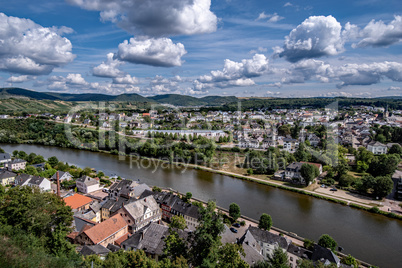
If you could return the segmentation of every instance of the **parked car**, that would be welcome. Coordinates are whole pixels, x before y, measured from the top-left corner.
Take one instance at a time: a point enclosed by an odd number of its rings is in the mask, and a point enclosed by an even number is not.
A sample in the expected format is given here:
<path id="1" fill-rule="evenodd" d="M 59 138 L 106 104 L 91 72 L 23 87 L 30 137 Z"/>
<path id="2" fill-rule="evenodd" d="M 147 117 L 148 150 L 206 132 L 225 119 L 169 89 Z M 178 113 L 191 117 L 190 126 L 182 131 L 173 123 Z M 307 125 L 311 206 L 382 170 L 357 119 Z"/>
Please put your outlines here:
<path id="1" fill-rule="evenodd" d="M 233 233 L 237 233 L 238 231 L 238 230 L 232 227 L 230 229 Z"/>
<path id="2" fill-rule="evenodd" d="M 238 228 L 240 227 L 240 224 L 239 223 L 235 223 L 231 226 Z"/>
<path id="3" fill-rule="evenodd" d="M 334 191 L 334 192 L 338 190 L 335 188 L 331 188 L 330 191 Z"/>

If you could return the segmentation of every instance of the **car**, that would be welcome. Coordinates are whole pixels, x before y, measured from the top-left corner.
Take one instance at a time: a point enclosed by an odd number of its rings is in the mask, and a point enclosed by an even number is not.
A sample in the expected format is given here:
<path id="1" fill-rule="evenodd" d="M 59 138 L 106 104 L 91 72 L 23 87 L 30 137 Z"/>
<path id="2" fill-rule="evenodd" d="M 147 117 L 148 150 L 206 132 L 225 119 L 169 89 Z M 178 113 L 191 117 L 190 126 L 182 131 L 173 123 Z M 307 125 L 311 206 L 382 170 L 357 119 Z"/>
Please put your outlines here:
<path id="1" fill-rule="evenodd" d="M 109 192 L 109 190 L 105 188 L 101 190 L 104 192 L 107 193 Z"/>
<path id="2" fill-rule="evenodd" d="M 233 233 L 237 233 L 238 231 L 238 230 L 232 227 L 230 229 Z"/>
<path id="3" fill-rule="evenodd" d="M 334 191 L 334 192 L 338 190 L 335 188 L 331 188 L 330 191 Z"/>
<path id="4" fill-rule="evenodd" d="M 241 227 L 240 226 L 240 224 L 239 223 L 235 223 L 231 226 L 233 226 L 237 228 Z"/>
<path id="5" fill-rule="evenodd" d="M 319 187 L 324 188 L 326 186 L 323 184 Z"/>

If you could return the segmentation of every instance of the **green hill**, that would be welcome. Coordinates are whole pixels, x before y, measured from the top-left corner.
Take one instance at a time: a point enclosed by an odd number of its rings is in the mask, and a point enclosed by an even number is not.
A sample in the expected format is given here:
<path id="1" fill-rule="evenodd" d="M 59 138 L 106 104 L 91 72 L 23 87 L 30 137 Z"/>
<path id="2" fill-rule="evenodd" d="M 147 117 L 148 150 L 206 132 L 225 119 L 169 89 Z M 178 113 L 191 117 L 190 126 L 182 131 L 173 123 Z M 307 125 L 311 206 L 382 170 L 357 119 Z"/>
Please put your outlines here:
<path id="1" fill-rule="evenodd" d="M 87 93 L 79 94 L 60 93 L 52 92 L 38 92 L 30 90 L 19 88 L 2 88 L 0 91 L 0 98 L 4 99 L 7 98 L 28 98 L 38 100 L 50 100 L 73 101 L 123 101 L 146 102 L 154 102 L 154 101 L 135 93 L 131 94 L 123 94 L 115 96 L 116 95 L 96 94 Z"/>
<path id="2" fill-rule="evenodd" d="M 201 98 L 198 98 L 190 96 L 175 94 L 166 94 L 162 95 L 158 95 L 147 98 L 151 99 L 161 103 L 164 103 L 179 106 L 219 106 L 237 101 L 237 98 L 233 96 L 224 97 L 220 96 L 209 96 Z"/>

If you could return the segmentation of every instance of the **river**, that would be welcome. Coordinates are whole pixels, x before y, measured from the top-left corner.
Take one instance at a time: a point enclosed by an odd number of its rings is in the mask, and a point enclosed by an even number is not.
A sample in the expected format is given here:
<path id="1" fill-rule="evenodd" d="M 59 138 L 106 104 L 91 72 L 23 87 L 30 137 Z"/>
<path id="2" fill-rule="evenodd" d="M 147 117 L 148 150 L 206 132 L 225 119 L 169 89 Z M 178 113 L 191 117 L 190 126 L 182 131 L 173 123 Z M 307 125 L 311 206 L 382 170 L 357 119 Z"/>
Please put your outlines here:
<path id="1" fill-rule="evenodd" d="M 295 233 L 303 237 L 317 241 L 321 234 L 328 233 L 344 248 L 344 253 L 349 253 L 357 258 L 381 267 L 401 267 L 402 259 L 402 221 L 385 217 L 338 204 L 252 182 L 199 170 L 171 167 L 167 168 L 155 167 L 155 162 L 141 159 L 141 164 L 114 155 L 71 149 L 33 145 L 18 145 L 0 144 L 1 148 L 10 153 L 15 150 L 22 150 L 29 154 L 33 152 L 48 158 L 54 155 L 61 161 L 81 167 L 91 167 L 102 171 L 107 175 L 115 174 L 128 179 L 139 180 L 148 184 L 172 188 L 181 192 L 192 192 L 194 197 L 205 200 L 214 199 L 219 206 L 227 208 L 233 201 L 241 207 L 241 213 L 257 220 L 263 212 L 270 214 L 276 227 Z"/>

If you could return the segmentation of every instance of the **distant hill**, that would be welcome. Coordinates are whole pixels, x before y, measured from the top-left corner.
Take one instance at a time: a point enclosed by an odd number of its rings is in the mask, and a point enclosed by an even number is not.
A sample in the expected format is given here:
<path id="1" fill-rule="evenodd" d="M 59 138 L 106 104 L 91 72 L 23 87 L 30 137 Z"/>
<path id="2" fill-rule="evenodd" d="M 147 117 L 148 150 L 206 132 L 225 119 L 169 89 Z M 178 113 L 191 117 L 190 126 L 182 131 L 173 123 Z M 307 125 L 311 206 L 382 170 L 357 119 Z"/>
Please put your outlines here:
<path id="1" fill-rule="evenodd" d="M 54 92 L 38 92 L 30 90 L 19 88 L 2 88 L 0 91 L 0 98 L 29 98 L 37 100 L 51 100 L 74 101 L 123 101 L 146 102 L 154 102 L 154 101 L 135 93 L 129 94 L 114 95 L 98 94 L 85 93 L 81 94 L 60 93 Z"/>
<path id="2" fill-rule="evenodd" d="M 209 96 L 201 98 L 197 98 L 190 96 L 175 94 L 168 94 L 149 97 L 144 97 L 136 93 L 115 95 L 97 94 L 86 93 L 80 94 L 61 93 L 53 92 L 40 92 L 19 88 L 0 88 L 0 99 L 13 98 L 28 98 L 36 100 L 49 100 L 72 101 L 127 101 L 147 103 L 162 103 L 180 106 L 221 106 L 232 102 L 236 102 L 237 98 L 233 96 L 221 97 L 223 96 Z"/>
<path id="3" fill-rule="evenodd" d="M 165 94 L 163 95 L 159 95 L 153 96 L 148 98 L 156 101 L 160 103 L 164 103 L 173 105 L 178 106 L 218 106 L 238 101 L 235 96 L 209 96 L 201 98 L 198 98 L 190 96 L 175 94 Z"/>

